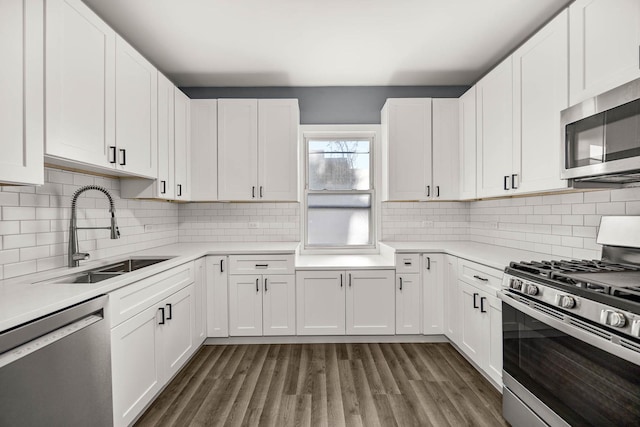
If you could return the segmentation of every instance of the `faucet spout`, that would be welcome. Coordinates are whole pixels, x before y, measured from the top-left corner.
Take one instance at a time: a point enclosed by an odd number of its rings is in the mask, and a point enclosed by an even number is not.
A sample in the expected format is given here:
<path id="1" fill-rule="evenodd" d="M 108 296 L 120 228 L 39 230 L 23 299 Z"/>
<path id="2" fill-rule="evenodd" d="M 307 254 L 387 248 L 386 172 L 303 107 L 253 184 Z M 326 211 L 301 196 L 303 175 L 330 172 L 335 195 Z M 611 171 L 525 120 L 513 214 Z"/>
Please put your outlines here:
<path id="1" fill-rule="evenodd" d="M 110 229 L 110 239 L 118 239 L 120 236 L 120 232 L 116 222 L 115 211 L 115 205 L 112 197 L 108 190 L 100 186 L 93 185 L 90 185 L 79 188 L 73 195 L 71 205 L 71 214 L 69 230 L 68 261 L 68 267 L 77 267 L 80 260 L 85 260 L 89 258 L 89 254 L 85 253 L 80 253 L 78 247 L 78 242 L 77 231 L 80 227 L 77 226 L 77 200 L 80 195 L 86 191 L 91 190 L 96 190 L 101 192 L 108 198 L 110 205 L 109 210 L 111 214 L 111 223 L 110 227 L 86 227 L 95 229 L 106 228 Z"/>

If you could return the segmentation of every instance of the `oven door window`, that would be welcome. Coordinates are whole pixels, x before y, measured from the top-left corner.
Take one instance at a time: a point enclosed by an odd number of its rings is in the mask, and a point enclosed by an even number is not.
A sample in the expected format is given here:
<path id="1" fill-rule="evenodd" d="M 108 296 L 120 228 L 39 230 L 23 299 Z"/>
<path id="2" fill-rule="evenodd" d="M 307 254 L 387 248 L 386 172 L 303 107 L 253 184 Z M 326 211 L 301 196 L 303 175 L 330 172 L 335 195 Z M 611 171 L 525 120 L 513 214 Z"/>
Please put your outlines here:
<path id="1" fill-rule="evenodd" d="M 632 363 L 594 347 L 555 329 L 521 312 L 507 304 L 503 304 L 503 334 L 504 370 L 513 377 L 568 423 L 577 426 L 640 426 L 640 367 Z"/>

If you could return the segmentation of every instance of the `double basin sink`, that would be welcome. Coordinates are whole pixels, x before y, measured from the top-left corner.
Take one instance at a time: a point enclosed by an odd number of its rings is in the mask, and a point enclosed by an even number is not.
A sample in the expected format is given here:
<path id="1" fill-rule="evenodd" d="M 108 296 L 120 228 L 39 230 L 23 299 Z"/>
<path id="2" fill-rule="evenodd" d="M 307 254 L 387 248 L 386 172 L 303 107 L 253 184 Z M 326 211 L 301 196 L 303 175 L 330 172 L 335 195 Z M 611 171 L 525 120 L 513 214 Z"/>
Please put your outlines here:
<path id="1" fill-rule="evenodd" d="M 170 257 L 162 258 L 132 258 L 122 261 L 104 266 L 97 267 L 93 269 L 57 278 L 46 282 L 50 283 L 93 284 L 144 268 L 170 259 Z"/>

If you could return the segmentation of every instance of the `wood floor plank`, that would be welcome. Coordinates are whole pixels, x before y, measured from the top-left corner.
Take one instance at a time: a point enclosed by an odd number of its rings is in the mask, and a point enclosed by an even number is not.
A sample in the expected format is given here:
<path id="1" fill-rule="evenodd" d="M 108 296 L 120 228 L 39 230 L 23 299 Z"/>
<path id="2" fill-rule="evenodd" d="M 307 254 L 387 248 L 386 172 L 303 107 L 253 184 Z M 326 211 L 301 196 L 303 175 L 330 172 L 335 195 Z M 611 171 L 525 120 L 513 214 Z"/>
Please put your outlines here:
<path id="1" fill-rule="evenodd" d="M 201 349 L 165 389 L 137 422 L 137 426 L 319 426 L 323 427 L 346 426 L 384 427 L 391 426 L 508 426 L 501 414 L 501 394 L 448 343 L 384 343 L 358 344 L 283 344 L 207 346 Z"/>

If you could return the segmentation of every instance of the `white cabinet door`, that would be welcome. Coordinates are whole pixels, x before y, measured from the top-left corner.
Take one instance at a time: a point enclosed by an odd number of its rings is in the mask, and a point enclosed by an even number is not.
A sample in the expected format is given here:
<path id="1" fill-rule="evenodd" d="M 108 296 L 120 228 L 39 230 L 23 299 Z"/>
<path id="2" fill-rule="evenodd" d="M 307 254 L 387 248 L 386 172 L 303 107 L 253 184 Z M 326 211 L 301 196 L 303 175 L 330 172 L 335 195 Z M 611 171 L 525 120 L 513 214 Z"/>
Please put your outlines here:
<path id="1" fill-rule="evenodd" d="M 207 285 L 206 262 L 206 258 L 204 257 L 194 261 L 194 289 L 193 296 L 195 320 L 193 339 L 193 344 L 197 347 L 206 339 L 207 335 Z"/>
<path id="2" fill-rule="evenodd" d="M 158 143 L 157 134 L 158 104 L 157 69 L 138 52 L 118 35 L 116 41 L 115 81 L 116 101 L 116 124 L 115 129 L 117 152 L 116 168 L 133 174 L 151 178 L 157 178 L 157 149 Z"/>
<path id="3" fill-rule="evenodd" d="M 159 329 L 160 317 L 158 307 L 152 306 L 111 330 L 111 350 L 114 426 L 126 426 L 130 424 L 160 390 L 163 385 L 164 372 L 163 368 L 161 336 Z"/>
<path id="4" fill-rule="evenodd" d="M 640 33 L 640 3 L 636 0 L 577 0 L 569 7 L 570 23 L 570 105 L 576 104 L 588 98 L 640 77 L 639 57 Z"/>
<path id="5" fill-rule="evenodd" d="M 256 200 L 258 196 L 258 163 L 257 159 L 258 151 L 258 115 L 258 103 L 256 99 L 219 99 L 218 104 L 218 199 L 223 200 Z"/>
<path id="6" fill-rule="evenodd" d="M 156 182 L 156 190 L 154 193 L 157 197 L 171 199 L 175 198 L 175 181 L 174 158 L 175 146 L 174 121 L 174 98 L 175 86 L 163 75 L 158 72 L 158 178 Z"/>
<path id="7" fill-rule="evenodd" d="M 193 296 L 193 284 L 180 290 L 163 301 L 165 322 L 160 329 L 162 336 L 161 340 L 163 348 L 162 352 L 163 356 L 163 362 L 165 375 L 163 379 L 165 382 L 174 376 L 187 360 L 193 352 L 194 348 L 193 340 L 195 321 L 195 314 Z"/>
<path id="8" fill-rule="evenodd" d="M 430 98 L 408 98 L 404 99 L 388 99 L 383 108 L 381 117 L 383 132 L 383 184 L 389 187 L 383 192 L 382 200 L 424 200 L 431 196 L 432 160 L 432 143 L 431 112 L 432 104 Z"/>
<path id="9" fill-rule="evenodd" d="M 296 313 L 295 284 L 295 275 L 263 275 L 263 332 L 265 336 L 270 336 L 295 335 L 296 331 L 295 324 Z"/>
<path id="10" fill-rule="evenodd" d="M 512 56 L 501 63 L 477 83 L 476 88 L 477 107 L 476 111 L 477 117 L 477 197 L 487 197 L 505 195 L 511 188 L 513 146 L 512 111 L 513 102 L 512 97 Z"/>
<path id="11" fill-rule="evenodd" d="M 444 331 L 443 325 L 444 321 L 443 311 L 444 307 L 444 290 L 445 256 L 442 254 L 428 254 L 423 256 L 423 305 L 423 334 L 427 335 L 436 334 L 442 334 Z"/>
<path id="12" fill-rule="evenodd" d="M 115 147 L 115 32 L 80 0 L 47 0 L 46 5 L 46 68 L 45 72 L 46 104 L 46 154 L 52 156 L 107 168 L 113 167 L 110 161 L 115 162 L 112 151 Z"/>
<path id="13" fill-rule="evenodd" d="M 434 99 L 432 100 L 433 160 L 433 183 L 432 195 L 433 199 L 454 200 L 459 199 L 459 171 L 460 167 L 459 146 L 459 120 L 458 116 L 459 102 L 458 98 L 448 99 Z"/>
<path id="14" fill-rule="evenodd" d="M 229 284 L 229 336 L 262 336 L 263 332 L 262 293 L 262 275 L 231 275 L 228 280 Z"/>
<path id="15" fill-rule="evenodd" d="M 459 280 L 461 300 L 460 305 L 461 309 L 460 314 L 460 339 L 458 344 L 462 351 L 473 361 L 482 368 L 483 360 L 483 354 L 484 340 L 486 336 L 485 328 L 486 324 L 483 320 L 480 311 L 480 293 L 477 288 Z"/>
<path id="16" fill-rule="evenodd" d="M 44 181 L 43 150 L 44 136 L 44 112 L 42 107 L 44 100 L 44 11 L 43 0 L 14 0 L 0 2 L 0 57 L 3 61 L 0 71 L 0 141 L 2 141 L 2 155 L 0 159 L 0 183 L 41 185 Z"/>
<path id="17" fill-rule="evenodd" d="M 190 115 L 190 100 L 183 92 L 176 88 L 174 91 L 174 109 L 175 121 L 174 125 L 175 139 L 175 150 L 174 154 L 175 164 L 175 196 L 176 200 L 189 200 L 190 196 L 190 134 L 191 130 Z"/>
<path id="18" fill-rule="evenodd" d="M 355 270 L 347 272 L 346 313 L 346 333 L 350 335 L 382 335 L 395 333 L 395 272 L 391 270 Z"/>
<path id="19" fill-rule="evenodd" d="M 534 35 L 513 54 L 514 120 L 514 161 L 512 173 L 517 174 L 516 186 L 519 193 L 543 191 L 566 188 L 568 181 L 560 179 L 562 141 L 560 129 L 560 112 L 568 106 L 568 12 L 565 10 Z"/>
<path id="20" fill-rule="evenodd" d="M 459 322 L 461 310 L 460 299 L 460 292 L 458 282 L 458 260 L 455 256 L 446 255 L 445 260 L 446 266 L 445 271 L 444 294 L 444 333 L 451 341 L 459 345 L 460 326 Z"/>
<path id="21" fill-rule="evenodd" d="M 476 87 L 473 86 L 459 98 L 459 144 L 460 156 L 459 160 L 460 164 L 459 168 L 460 176 L 460 199 L 475 199 L 476 197 L 476 127 Z"/>
<path id="22" fill-rule="evenodd" d="M 260 200 L 289 201 L 298 201 L 298 142 L 299 108 L 297 99 L 259 99 L 258 104 L 258 187 L 257 194 Z"/>
<path id="23" fill-rule="evenodd" d="M 395 310 L 396 318 L 396 334 L 417 334 L 421 333 L 422 318 L 422 297 L 421 292 L 422 286 L 420 278 L 420 274 L 400 274 L 396 275 L 396 306 Z"/>
<path id="24" fill-rule="evenodd" d="M 483 368 L 489 377 L 498 385 L 502 385 L 502 368 L 503 356 L 502 345 L 503 341 L 502 332 L 502 310 L 501 299 L 486 293 L 482 295 L 481 304 L 481 313 L 483 317 L 483 321 L 485 333 L 484 341 L 485 347 Z"/>
<path id="25" fill-rule="evenodd" d="M 344 335 L 345 331 L 345 271 L 298 271 L 296 275 L 296 326 L 298 335 Z"/>
<path id="26" fill-rule="evenodd" d="M 206 273 L 207 285 L 206 289 L 207 295 L 207 335 L 210 337 L 225 337 L 229 336 L 228 321 L 228 265 L 227 258 L 223 256 L 208 256 L 206 259 Z"/>
<path id="27" fill-rule="evenodd" d="M 190 101 L 191 131 L 191 151 L 190 170 L 191 182 L 190 201 L 217 201 L 217 165 L 218 161 L 217 146 L 217 99 L 198 99 Z"/>

